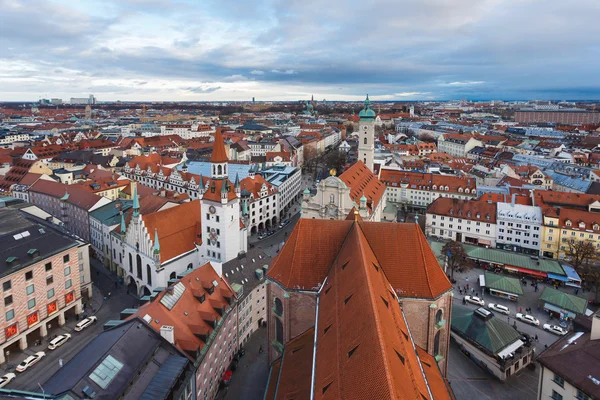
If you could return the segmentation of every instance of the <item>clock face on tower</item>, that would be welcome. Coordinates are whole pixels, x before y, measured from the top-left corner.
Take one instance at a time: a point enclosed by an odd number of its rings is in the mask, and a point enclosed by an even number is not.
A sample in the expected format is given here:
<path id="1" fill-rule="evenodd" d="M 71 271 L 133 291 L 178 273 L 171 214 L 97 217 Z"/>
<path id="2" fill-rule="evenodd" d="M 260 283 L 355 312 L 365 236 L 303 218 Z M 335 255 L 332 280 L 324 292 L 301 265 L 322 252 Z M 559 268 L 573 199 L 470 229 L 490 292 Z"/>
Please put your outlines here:
<path id="1" fill-rule="evenodd" d="M 215 207 L 211 205 L 209 208 L 209 212 L 212 214 L 215 214 L 216 213 L 216 209 Z"/>
<path id="2" fill-rule="evenodd" d="M 364 125 L 363 130 L 367 131 L 369 129 L 367 128 L 369 127 L 365 126 Z"/>

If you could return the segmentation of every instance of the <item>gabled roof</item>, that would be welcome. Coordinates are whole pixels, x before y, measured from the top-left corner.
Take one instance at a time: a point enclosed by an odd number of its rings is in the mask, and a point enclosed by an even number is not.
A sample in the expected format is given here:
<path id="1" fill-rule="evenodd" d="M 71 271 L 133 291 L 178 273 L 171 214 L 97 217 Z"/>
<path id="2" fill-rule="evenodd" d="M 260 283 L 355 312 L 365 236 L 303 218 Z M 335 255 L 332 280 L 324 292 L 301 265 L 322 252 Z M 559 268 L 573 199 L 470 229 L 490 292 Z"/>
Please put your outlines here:
<path id="1" fill-rule="evenodd" d="M 81 189 L 75 186 L 62 184 L 57 182 L 44 180 L 39 179 L 29 189 L 30 192 L 44 194 L 52 197 L 61 198 L 67 194 L 66 198 L 66 202 L 72 204 L 89 211 L 92 208 L 103 198 L 95 194 Z"/>
<path id="2" fill-rule="evenodd" d="M 151 238 L 154 238 L 155 230 L 157 228 L 161 249 L 160 258 L 162 263 L 166 261 L 195 249 L 195 245 L 201 243 L 201 239 L 198 236 L 199 230 L 198 230 L 201 219 L 200 200 L 195 200 L 181 205 L 142 216 L 144 223 Z"/>
<path id="3" fill-rule="evenodd" d="M 364 222 L 356 222 L 349 220 L 300 219 L 266 275 L 289 289 L 316 290 L 323 281 L 332 264 L 340 252 L 353 224 L 359 224 L 362 232 L 373 250 L 394 289 L 400 297 L 436 298 L 453 287 L 439 265 L 421 230 L 416 224 Z"/>
<path id="4" fill-rule="evenodd" d="M 338 177 L 350 188 L 350 196 L 353 201 L 358 204 L 360 199 L 363 195 L 368 198 L 367 205 L 372 211 L 376 208 L 384 194 L 386 187 L 368 167 L 363 162 L 359 160 Z"/>

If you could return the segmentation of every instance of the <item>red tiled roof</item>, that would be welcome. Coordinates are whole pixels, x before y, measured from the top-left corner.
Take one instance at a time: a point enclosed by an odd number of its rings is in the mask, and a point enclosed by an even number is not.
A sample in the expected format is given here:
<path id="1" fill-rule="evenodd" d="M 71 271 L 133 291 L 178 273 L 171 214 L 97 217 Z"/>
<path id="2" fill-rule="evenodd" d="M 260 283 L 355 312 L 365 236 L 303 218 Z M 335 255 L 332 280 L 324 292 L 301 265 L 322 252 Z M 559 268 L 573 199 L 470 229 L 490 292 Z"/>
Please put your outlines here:
<path id="1" fill-rule="evenodd" d="M 370 222 L 355 222 L 359 224 L 365 236 L 379 260 L 393 287 L 401 297 L 435 298 L 451 289 L 451 285 L 436 259 L 423 234 L 416 224 L 394 224 Z M 344 220 L 300 219 L 267 274 L 272 279 L 289 288 L 309 290 L 316 290 L 325 277 L 346 239 L 354 221 Z"/>
<path id="2" fill-rule="evenodd" d="M 369 169 L 363 162 L 359 160 L 338 177 L 350 188 L 350 197 L 354 202 L 358 203 L 363 195 L 367 198 L 367 205 L 372 211 L 376 208 L 385 193 L 386 187 Z"/>
<path id="3" fill-rule="evenodd" d="M 191 360 L 196 361 L 195 352 L 201 350 L 206 344 L 200 336 L 204 335 L 208 336 L 215 330 L 206 321 L 219 321 L 221 317 L 214 306 L 229 308 L 228 298 L 234 298 L 235 294 L 226 280 L 218 275 L 210 263 L 206 263 L 188 274 L 177 282 L 184 285 L 186 289 L 170 311 L 160 302 L 164 296 L 168 295 L 166 291 L 161 292 L 155 300 L 140 307 L 131 319 L 137 316 L 141 318 L 147 314 L 152 317 L 149 326 L 159 332 L 163 325 L 174 326 L 175 345 L 185 352 Z M 211 295 L 207 290 L 211 287 L 214 280 L 219 283 Z M 206 300 L 202 304 L 199 299 L 204 294 Z"/>
<path id="4" fill-rule="evenodd" d="M 57 198 L 61 198 L 68 193 L 68 197 L 67 202 L 75 205 L 88 211 L 102 199 L 102 197 L 79 188 L 75 186 L 66 185 L 58 182 L 43 180 L 38 180 L 30 187 L 29 192 L 45 194 Z"/>
<path id="5" fill-rule="evenodd" d="M 195 200 L 178 206 L 142 216 L 144 222 L 150 237 L 154 240 L 155 229 L 157 229 L 159 238 L 161 252 L 160 255 L 161 263 L 195 249 L 197 244 L 201 244 L 201 239 L 197 237 L 197 226 L 201 219 L 200 200 Z"/>
<path id="6" fill-rule="evenodd" d="M 466 200 L 444 197 L 440 197 L 428 206 L 426 213 L 430 214 L 448 216 L 494 224 L 496 223 L 496 214 L 497 204 L 493 202 L 482 201 L 478 200 Z"/>
<path id="7" fill-rule="evenodd" d="M 237 198 L 237 194 L 235 192 L 234 185 L 226 177 L 225 179 L 210 179 L 206 180 L 204 193 L 201 197 L 206 200 L 210 200 L 216 202 L 221 202 L 221 191 L 224 184 L 229 186 L 227 193 L 227 200 L 229 201 L 233 200 Z"/>
<path id="8" fill-rule="evenodd" d="M 241 190 L 247 190 L 252 194 L 254 199 L 258 199 L 260 197 L 260 193 L 263 185 L 266 185 L 269 196 L 277 191 L 275 187 L 270 183 L 264 179 L 261 175 L 255 175 L 253 179 L 249 177 L 245 178 L 240 181 L 240 186 Z"/>
<path id="9" fill-rule="evenodd" d="M 228 158 L 220 128 L 217 128 L 214 137 L 215 137 L 212 154 L 210 160 L 211 163 L 223 163 L 228 161 Z"/>

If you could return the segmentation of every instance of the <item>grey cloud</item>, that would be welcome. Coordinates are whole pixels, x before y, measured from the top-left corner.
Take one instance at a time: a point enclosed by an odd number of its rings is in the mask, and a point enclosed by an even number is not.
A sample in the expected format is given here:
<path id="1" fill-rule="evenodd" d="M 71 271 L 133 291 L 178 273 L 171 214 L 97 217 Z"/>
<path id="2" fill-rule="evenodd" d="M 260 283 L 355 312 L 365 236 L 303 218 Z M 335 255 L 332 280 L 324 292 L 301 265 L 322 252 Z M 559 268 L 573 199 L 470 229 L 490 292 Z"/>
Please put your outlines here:
<path id="1" fill-rule="evenodd" d="M 210 87 L 206 88 L 198 87 L 189 87 L 185 89 L 188 91 L 194 93 L 212 93 L 222 88 L 220 87 L 222 86 L 218 86 L 214 87 Z"/>

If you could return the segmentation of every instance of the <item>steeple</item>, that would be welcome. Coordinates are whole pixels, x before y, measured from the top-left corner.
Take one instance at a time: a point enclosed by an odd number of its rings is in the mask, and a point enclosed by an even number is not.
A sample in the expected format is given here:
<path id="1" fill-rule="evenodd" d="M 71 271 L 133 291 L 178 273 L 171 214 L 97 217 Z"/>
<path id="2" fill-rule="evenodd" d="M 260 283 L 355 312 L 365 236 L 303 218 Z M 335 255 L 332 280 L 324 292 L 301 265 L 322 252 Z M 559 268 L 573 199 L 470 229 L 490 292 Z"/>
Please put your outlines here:
<path id="1" fill-rule="evenodd" d="M 139 200 L 137 192 L 137 185 L 134 185 L 133 190 L 133 216 L 135 217 L 139 216 L 139 211 L 140 207 Z"/>
<path id="2" fill-rule="evenodd" d="M 234 185 L 234 188 L 237 195 L 238 193 L 238 197 L 239 197 L 241 186 L 239 178 L 239 174 L 237 173 L 236 172 L 236 177 Z"/>
<path id="3" fill-rule="evenodd" d="M 155 233 L 153 249 L 153 253 L 158 253 L 160 252 L 160 248 L 158 232 L 156 228 L 155 231 Z"/>
<path id="4" fill-rule="evenodd" d="M 212 172 L 212 179 L 222 179 L 227 178 L 228 174 L 227 170 L 228 164 L 228 159 L 220 127 L 218 127 L 214 136 L 214 141 L 212 154 L 210 160 Z"/>

